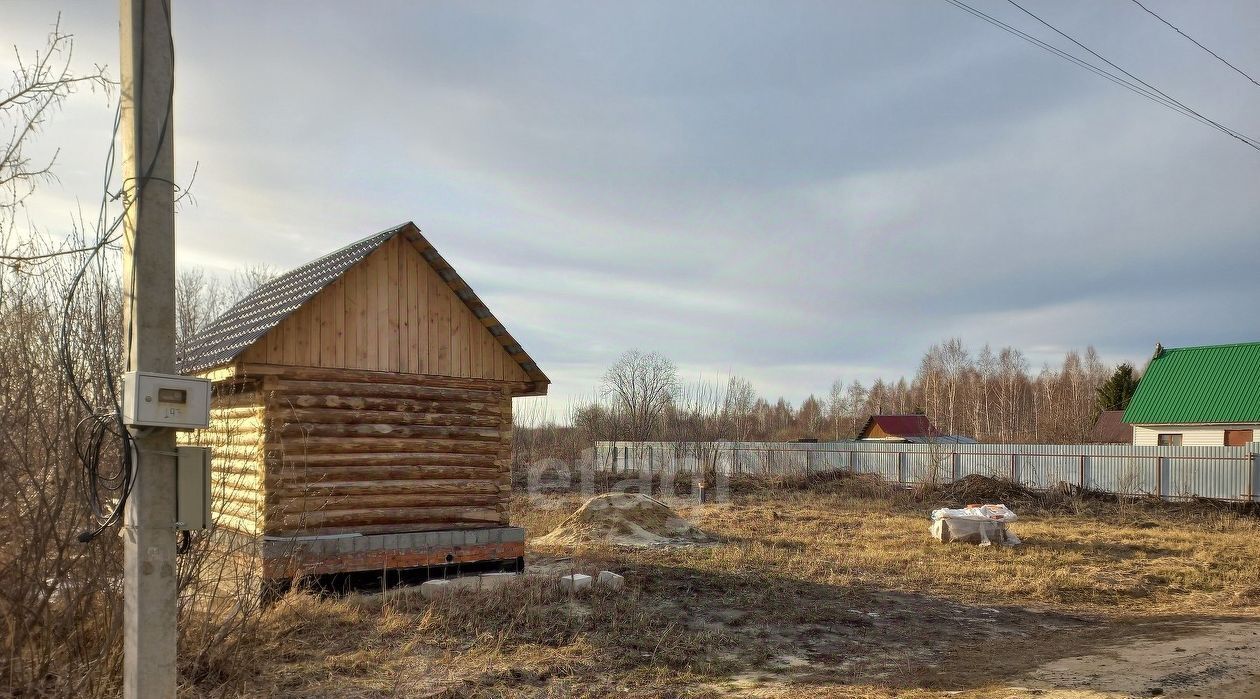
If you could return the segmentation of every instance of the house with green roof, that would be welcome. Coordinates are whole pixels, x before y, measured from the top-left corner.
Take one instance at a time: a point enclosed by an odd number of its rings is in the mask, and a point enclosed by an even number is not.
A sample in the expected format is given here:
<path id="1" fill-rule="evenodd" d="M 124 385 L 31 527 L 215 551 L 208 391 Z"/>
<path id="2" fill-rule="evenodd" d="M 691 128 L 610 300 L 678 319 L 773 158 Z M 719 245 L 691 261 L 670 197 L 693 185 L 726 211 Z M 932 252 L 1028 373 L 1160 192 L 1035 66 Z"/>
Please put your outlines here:
<path id="1" fill-rule="evenodd" d="M 1243 446 L 1260 439 L 1260 342 L 1177 348 L 1164 348 L 1158 345 L 1124 414 L 1124 422 L 1133 426 L 1133 445 L 1186 446 Z"/>

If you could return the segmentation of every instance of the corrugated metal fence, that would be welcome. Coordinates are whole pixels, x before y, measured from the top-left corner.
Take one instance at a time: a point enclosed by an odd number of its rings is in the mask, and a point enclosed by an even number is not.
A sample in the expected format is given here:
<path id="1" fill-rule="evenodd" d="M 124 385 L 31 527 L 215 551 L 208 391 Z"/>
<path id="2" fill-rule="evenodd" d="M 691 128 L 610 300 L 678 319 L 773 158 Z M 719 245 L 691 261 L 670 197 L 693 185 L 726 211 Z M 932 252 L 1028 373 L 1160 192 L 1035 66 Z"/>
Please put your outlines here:
<path id="1" fill-rule="evenodd" d="M 1260 442 L 1241 447 L 1167 447 L 1120 445 L 970 444 L 918 444 L 867 442 L 793 443 L 760 442 L 596 442 L 595 455 L 598 469 L 616 472 L 692 472 L 712 466 L 726 475 L 800 475 L 836 470 L 878 474 L 892 482 L 909 485 L 932 479 L 945 484 L 972 474 L 1009 478 L 1033 489 L 1048 489 L 1063 482 L 1096 491 L 1127 495 L 1156 495 L 1168 499 L 1206 498 L 1233 501 L 1256 501 L 1260 488 Z"/>

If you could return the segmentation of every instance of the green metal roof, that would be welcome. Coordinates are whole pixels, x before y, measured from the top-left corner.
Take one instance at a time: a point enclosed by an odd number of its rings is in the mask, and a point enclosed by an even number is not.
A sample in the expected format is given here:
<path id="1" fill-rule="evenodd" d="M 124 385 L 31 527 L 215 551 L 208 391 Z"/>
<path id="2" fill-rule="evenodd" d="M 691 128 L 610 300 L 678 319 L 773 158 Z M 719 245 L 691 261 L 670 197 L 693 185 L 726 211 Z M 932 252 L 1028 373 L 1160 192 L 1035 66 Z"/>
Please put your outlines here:
<path id="1" fill-rule="evenodd" d="M 1151 360 L 1124 415 L 1124 422 L 1139 424 L 1219 423 L 1260 423 L 1260 342 L 1238 344 L 1165 349 Z"/>

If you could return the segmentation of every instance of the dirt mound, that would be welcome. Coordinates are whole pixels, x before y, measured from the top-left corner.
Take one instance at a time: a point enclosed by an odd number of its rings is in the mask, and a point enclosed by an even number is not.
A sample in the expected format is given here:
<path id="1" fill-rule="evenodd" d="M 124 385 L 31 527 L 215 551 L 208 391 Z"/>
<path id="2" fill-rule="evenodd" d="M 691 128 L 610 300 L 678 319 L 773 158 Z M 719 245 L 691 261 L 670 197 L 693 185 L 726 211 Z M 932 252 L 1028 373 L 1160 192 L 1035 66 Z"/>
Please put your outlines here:
<path id="1" fill-rule="evenodd" d="M 1009 479 L 997 478 L 976 474 L 972 474 L 942 487 L 936 495 L 940 499 L 959 504 L 1001 503 L 1006 504 L 1031 501 L 1037 498 L 1036 493 Z"/>
<path id="2" fill-rule="evenodd" d="M 551 531 L 534 542 L 543 545 L 574 545 L 584 543 L 609 543 L 618 545 L 638 547 L 703 544 L 717 540 L 677 515 L 673 510 L 660 501 L 645 495 L 633 493 L 610 493 L 593 497 Z"/>

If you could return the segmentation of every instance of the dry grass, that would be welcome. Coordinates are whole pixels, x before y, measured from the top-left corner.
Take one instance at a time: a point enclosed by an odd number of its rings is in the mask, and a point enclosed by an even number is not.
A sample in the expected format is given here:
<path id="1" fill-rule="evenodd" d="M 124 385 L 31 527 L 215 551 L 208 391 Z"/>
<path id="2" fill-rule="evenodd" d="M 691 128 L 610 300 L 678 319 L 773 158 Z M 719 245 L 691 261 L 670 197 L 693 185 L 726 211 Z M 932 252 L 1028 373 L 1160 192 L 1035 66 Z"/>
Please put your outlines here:
<path id="1" fill-rule="evenodd" d="M 1045 659 L 1078 654 L 1139 633 L 1149 635 L 1188 619 L 1253 618 L 1260 609 L 1260 527 L 1255 519 L 1204 507 L 1102 502 L 1074 498 L 1022 503 L 1015 529 L 1027 544 L 1014 550 L 937 544 L 927 538 L 928 514 L 940 497 L 871 491 L 872 483 L 840 481 L 800 487 L 743 491 L 727 504 L 680 508 L 680 512 L 723 539 L 719 546 L 633 550 L 591 545 L 575 550 L 531 550 L 531 565 L 559 572 L 612 569 L 627 575 L 627 591 L 570 597 L 547 578 L 528 578 L 493 594 L 455 596 L 428 604 L 413 590 L 335 599 L 293 594 L 268 613 L 250 654 L 259 664 L 231 686 L 202 687 L 207 694 L 267 696 L 716 696 L 736 691 L 791 696 L 928 697 L 948 688 L 984 696 Z M 582 502 L 577 496 L 557 495 L 544 507 L 521 496 L 512 515 L 536 537 L 547 532 Z M 942 640 L 947 629 L 982 635 L 987 644 L 948 651 Z"/>

